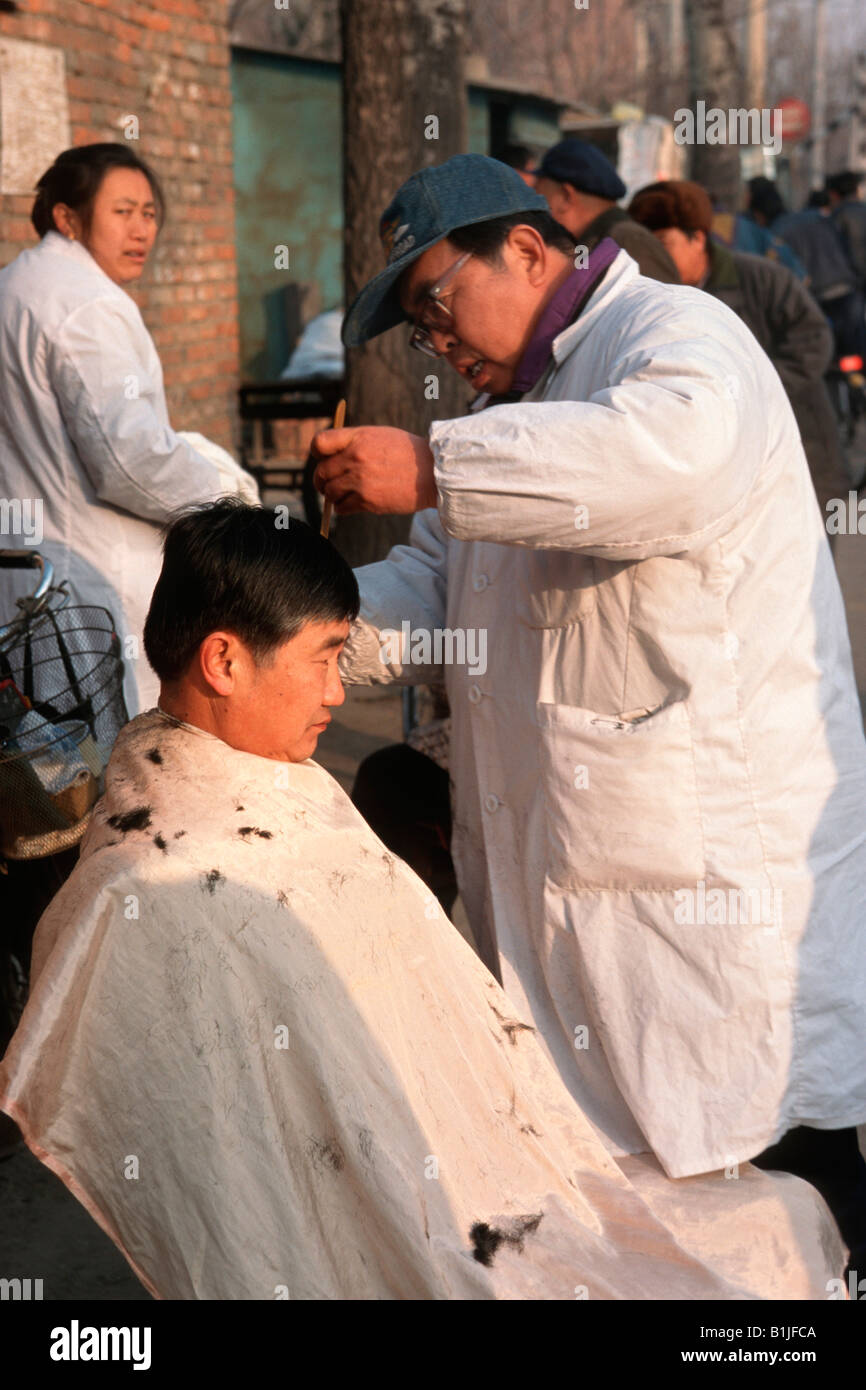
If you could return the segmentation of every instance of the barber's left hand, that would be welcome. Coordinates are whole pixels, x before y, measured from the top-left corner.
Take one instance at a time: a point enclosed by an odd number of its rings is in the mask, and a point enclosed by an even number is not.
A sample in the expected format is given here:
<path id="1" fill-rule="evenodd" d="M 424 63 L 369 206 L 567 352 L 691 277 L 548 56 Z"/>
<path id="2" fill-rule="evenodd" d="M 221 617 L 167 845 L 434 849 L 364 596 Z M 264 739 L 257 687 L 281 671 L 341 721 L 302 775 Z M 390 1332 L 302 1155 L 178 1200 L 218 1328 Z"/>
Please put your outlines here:
<path id="1" fill-rule="evenodd" d="M 312 448 L 313 454 L 321 459 L 314 474 L 314 485 L 333 504 L 336 514 L 343 515 L 364 511 L 379 514 L 407 514 L 437 505 L 433 456 L 426 439 L 392 427 L 360 426 L 360 427 L 323 430 L 314 437 Z"/>

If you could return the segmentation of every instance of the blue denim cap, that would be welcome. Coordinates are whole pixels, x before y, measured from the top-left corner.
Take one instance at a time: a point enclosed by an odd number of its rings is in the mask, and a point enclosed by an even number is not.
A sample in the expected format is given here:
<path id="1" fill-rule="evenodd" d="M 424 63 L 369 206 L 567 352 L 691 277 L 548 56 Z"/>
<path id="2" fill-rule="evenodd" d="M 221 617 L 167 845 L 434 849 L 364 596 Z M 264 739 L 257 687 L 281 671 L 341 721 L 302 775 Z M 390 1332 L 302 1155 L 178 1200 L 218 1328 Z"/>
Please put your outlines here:
<path id="1" fill-rule="evenodd" d="M 405 269 L 433 245 L 458 228 L 523 211 L 550 211 L 547 202 L 523 181 L 515 170 L 495 159 L 476 154 L 460 154 L 440 165 L 421 170 L 403 184 L 381 217 L 379 230 L 387 261 L 386 267 L 363 288 L 348 310 L 342 328 L 342 340 L 347 347 L 357 346 L 408 319 L 398 298 L 398 282 Z"/>
<path id="2" fill-rule="evenodd" d="M 537 178 L 546 177 L 561 183 L 568 183 L 580 192 L 616 202 L 626 194 L 626 186 L 611 163 L 597 147 L 585 141 L 575 138 L 568 138 L 549 149 L 534 171 Z"/>

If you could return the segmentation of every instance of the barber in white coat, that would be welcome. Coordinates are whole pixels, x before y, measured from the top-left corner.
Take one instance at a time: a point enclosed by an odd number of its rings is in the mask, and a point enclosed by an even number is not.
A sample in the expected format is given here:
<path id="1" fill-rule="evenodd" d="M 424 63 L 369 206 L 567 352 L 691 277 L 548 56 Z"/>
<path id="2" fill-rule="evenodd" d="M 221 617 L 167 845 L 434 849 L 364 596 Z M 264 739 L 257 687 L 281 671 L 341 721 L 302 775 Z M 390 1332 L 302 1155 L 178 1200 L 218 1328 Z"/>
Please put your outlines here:
<path id="1" fill-rule="evenodd" d="M 199 448 L 170 427 L 158 354 L 139 311 L 125 289 L 140 278 L 157 233 L 163 205 L 158 183 L 149 167 L 124 145 L 100 144 L 67 149 L 39 181 L 31 220 L 43 239 L 0 272 L 0 494 L 21 506 L 3 515 L 20 523 L 18 534 L 0 535 L 0 546 L 36 548 L 55 564 L 56 578 L 68 581 L 73 603 L 103 605 L 112 613 L 122 638 L 126 662 L 124 692 L 130 716 L 156 703 L 159 683 L 146 662 L 141 641 L 144 620 L 161 563 L 160 528 L 177 508 L 233 492 L 257 502 L 257 487 L 223 449 L 199 437 Z M 0 622 L 14 615 L 14 598 L 29 588 L 20 572 L 4 571 L 0 577 Z"/>
<path id="2" fill-rule="evenodd" d="M 727 1167 L 751 1158 L 808 1176 L 826 1196 L 866 1274 L 866 1172 L 853 1127 L 866 1119 L 866 755 L 843 604 L 794 417 L 774 367 L 733 312 L 696 291 L 643 279 L 628 254 L 605 240 L 583 265 L 540 199 L 505 165 L 469 154 L 412 177 L 381 219 L 388 264 L 350 307 L 343 336 L 349 346 L 410 319 L 413 344 L 446 360 L 492 399 L 478 413 L 433 424 L 428 441 L 396 429 L 361 427 L 318 435 L 318 485 L 339 511 L 418 512 L 409 544 L 357 572 L 363 604 L 342 663 L 349 682 L 446 680 L 452 712 L 453 845 L 461 892 L 484 955 L 535 1026 L 575 1097 L 616 1154 L 653 1149 L 672 1178 Z M 487 670 L 418 665 L 424 647 L 411 636 L 400 654 L 387 634 L 408 620 L 411 631 L 487 629 Z"/>

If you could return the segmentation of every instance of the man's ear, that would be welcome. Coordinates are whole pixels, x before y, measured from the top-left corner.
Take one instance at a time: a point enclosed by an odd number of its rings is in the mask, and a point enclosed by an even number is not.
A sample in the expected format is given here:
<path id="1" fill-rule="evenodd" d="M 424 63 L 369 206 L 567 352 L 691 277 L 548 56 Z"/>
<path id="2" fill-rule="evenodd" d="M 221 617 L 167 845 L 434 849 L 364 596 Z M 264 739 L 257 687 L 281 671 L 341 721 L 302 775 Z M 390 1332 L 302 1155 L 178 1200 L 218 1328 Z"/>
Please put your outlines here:
<path id="1" fill-rule="evenodd" d="M 583 206 L 584 198 L 580 191 L 571 184 L 564 181 L 561 185 L 562 193 L 566 200 L 569 212 L 579 212 Z"/>
<path id="2" fill-rule="evenodd" d="M 236 693 L 242 659 L 240 645 L 234 634 L 223 631 L 217 631 L 209 634 L 201 643 L 198 654 L 198 664 L 201 675 L 206 685 L 214 694 L 225 696 Z"/>
<path id="3" fill-rule="evenodd" d="M 547 264 L 547 247 L 542 236 L 531 226 L 523 224 L 513 227 L 509 233 L 508 242 L 516 255 L 518 264 L 524 268 L 532 285 L 543 280 Z"/>

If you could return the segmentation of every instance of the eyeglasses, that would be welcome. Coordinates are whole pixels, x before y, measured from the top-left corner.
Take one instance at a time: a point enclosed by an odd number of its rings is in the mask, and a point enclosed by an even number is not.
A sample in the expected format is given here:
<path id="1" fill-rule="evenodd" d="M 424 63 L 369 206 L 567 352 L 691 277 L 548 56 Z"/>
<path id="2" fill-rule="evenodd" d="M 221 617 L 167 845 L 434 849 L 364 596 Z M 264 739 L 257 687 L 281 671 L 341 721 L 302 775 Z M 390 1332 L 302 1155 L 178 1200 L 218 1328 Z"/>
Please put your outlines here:
<path id="1" fill-rule="evenodd" d="M 414 324 L 409 341 L 411 347 L 435 359 L 442 355 L 433 343 L 429 333 L 434 331 L 447 332 L 453 325 L 453 315 L 448 306 L 442 303 L 440 297 L 445 286 L 471 257 L 472 253 L 465 253 L 446 270 L 435 285 L 430 288 L 424 299 L 424 307 L 421 314 Z"/>

